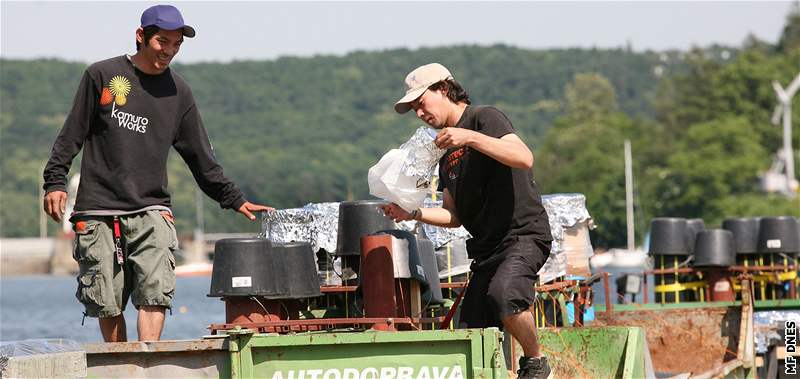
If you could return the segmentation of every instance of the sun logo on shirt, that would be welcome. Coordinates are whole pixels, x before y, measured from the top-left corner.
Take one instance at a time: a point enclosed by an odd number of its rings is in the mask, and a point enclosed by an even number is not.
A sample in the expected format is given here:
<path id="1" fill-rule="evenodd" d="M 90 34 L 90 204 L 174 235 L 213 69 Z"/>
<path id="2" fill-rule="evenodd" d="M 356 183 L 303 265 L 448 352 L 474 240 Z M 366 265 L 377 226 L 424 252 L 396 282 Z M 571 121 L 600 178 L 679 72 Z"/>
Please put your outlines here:
<path id="1" fill-rule="evenodd" d="M 109 90 L 110 94 L 114 95 L 114 100 L 118 106 L 123 106 L 126 104 L 127 100 L 126 96 L 130 93 L 131 87 L 130 81 L 126 78 L 122 76 L 114 76 L 109 82 Z M 101 97 L 101 104 L 102 102 L 102 95 Z"/>

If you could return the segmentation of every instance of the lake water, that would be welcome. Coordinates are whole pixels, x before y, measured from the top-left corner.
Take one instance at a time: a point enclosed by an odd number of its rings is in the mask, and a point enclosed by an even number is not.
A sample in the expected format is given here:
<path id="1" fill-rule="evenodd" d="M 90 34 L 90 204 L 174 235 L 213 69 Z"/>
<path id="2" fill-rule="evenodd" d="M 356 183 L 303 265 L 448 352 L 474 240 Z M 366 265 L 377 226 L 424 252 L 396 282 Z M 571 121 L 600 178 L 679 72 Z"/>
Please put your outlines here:
<path id="1" fill-rule="evenodd" d="M 30 276 L 26 277 L 0 278 L 0 341 L 10 341 L 41 338 L 63 338 L 81 342 L 102 342 L 97 319 L 87 317 L 82 327 L 83 307 L 75 297 L 77 283 L 75 277 Z M 225 319 L 224 303 L 218 298 L 207 298 L 210 287 L 210 277 L 192 277 L 188 278 L 178 278 L 172 313 L 167 313 L 162 339 L 193 339 L 209 334 L 208 325 L 212 323 L 223 323 Z M 136 320 L 136 311 L 133 305 L 129 303 L 125 311 L 129 341 L 137 341 Z"/>
<path id="2" fill-rule="evenodd" d="M 74 277 L 31 276 L 23 277 L 0 278 L 0 341 L 10 341 L 40 338 L 62 338 L 83 342 L 102 342 L 97 320 L 87 317 L 83 326 L 81 326 L 83 307 L 75 297 L 77 283 Z M 223 323 L 225 319 L 224 303 L 218 298 L 210 298 L 206 296 L 210 288 L 210 277 L 177 278 L 177 287 L 171 316 L 168 311 L 162 339 L 194 339 L 209 334 L 208 325 L 212 323 Z M 129 303 L 125 312 L 129 342 L 137 340 L 135 308 Z M 596 305 L 604 303 L 602 282 L 594 284 Z M 611 294 L 615 294 L 615 282 L 613 277 L 610 282 Z M 649 298 L 653 302 L 652 277 Z"/>

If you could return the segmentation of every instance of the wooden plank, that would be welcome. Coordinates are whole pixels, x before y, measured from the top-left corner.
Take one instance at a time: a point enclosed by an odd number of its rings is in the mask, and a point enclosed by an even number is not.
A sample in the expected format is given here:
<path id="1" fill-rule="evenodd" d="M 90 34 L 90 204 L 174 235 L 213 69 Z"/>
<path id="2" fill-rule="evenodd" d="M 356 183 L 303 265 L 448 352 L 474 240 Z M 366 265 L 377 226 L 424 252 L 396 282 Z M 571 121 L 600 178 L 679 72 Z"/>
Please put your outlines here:
<path id="1" fill-rule="evenodd" d="M 411 315 L 414 317 L 419 317 L 422 313 L 422 305 L 420 285 L 418 281 L 414 280 L 411 280 L 410 287 Z"/>

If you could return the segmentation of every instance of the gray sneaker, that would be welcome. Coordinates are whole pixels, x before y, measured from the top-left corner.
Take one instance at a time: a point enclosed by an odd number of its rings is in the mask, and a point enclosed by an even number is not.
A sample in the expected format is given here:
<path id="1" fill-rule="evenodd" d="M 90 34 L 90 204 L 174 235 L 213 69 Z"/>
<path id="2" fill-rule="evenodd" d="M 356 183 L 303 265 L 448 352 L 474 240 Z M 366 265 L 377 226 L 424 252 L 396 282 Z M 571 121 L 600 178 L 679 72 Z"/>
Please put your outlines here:
<path id="1" fill-rule="evenodd" d="M 546 357 L 534 358 L 522 356 L 519 360 L 519 370 L 517 371 L 518 379 L 547 379 L 552 377 L 551 373 L 551 369 L 547 361 Z"/>

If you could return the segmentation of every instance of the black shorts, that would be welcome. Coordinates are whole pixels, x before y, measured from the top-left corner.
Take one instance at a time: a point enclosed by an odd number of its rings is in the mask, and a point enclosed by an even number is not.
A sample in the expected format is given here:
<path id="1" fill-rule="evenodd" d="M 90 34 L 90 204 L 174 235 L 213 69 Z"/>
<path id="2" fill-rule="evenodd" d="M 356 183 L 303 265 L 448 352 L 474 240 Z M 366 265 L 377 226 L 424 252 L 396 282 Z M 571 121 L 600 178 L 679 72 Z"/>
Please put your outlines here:
<path id="1" fill-rule="evenodd" d="M 550 252 L 550 242 L 542 242 L 532 236 L 515 237 L 516 241 L 501 250 L 494 253 L 492 257 L 484 261 L 475 260 L 471 268 L 473 272 L 464 298 L 461 307 L 459 323 L 459 328 L 473 328 L 502 327 L 502 319 L 506 317 L 529 309 L 535 299 L 534 284 L 537 278 L 537 273 L 544 264 Z M 504 256 L 504 259 L 495 259 Z"/>

